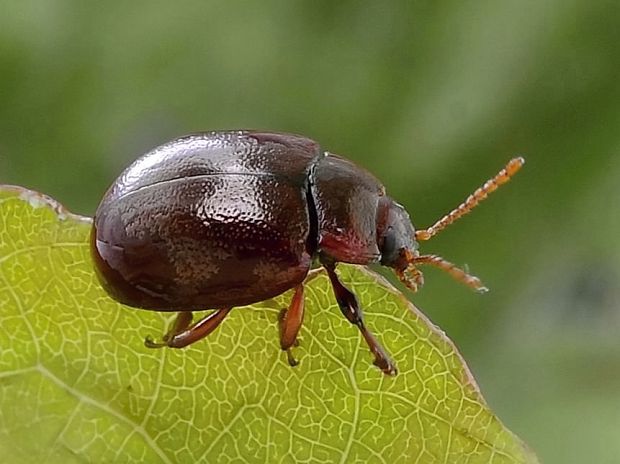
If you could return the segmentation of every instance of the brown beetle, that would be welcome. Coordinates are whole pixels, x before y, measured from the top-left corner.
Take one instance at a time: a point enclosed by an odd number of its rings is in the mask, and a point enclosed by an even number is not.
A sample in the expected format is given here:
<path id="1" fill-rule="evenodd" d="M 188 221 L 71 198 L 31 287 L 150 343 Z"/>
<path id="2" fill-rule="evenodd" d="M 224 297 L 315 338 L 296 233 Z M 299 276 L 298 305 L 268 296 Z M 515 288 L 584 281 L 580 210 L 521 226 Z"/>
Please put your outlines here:
<path id="1" fill-rule="evenodd" d="M 415 230 L 406 211 L 386 194 L 383 185 L 372 175 L 346 159 L 322 150 L 315 141 L 296 135 L 247 131 L 220 131 L 194 134 L 176 139 L 145 154 L 124 171 L 108 190 L 96 212 L 91 236 L 92 254 L 100 281 L 111 296 L 123 304 L 144 309 L 178 312 L 176 321 L 160 343 L 146 338 L 147 347 L 184 347 L 205 337 L 219 325 L 233 307 L 248 305 L 271 298 L 293 288 L 295 292 L 288 309 L 282 311 L 280 319 L 280 343 L 292 366 L 297 363 L 290 353 L 302 323 L 304 309 L 303 284 L 315 257 L 327 271 L 339 306 L 345 317 L 359 329 L 375 357 L 374 362 L 385 374 L 396 375 L 394 363 L 365 325 L 357 299 L 340 281 L 335 270 L 337 262 L 365 265 L 377 263 L 393 268 L 401 281 L 414 291 L 424 282 L 417 265 L 430 264 L 445 270 L 456 279 L 477 290 L 485 290 L 480 280 L 436 255 L 419 255 L 418 241 L 427 240 L 470 210 L 518 171 L 525 161 L 517 157 L 454 210 L 428 229 Z M 192 310 L 217 309 L 192 325 Z"/>

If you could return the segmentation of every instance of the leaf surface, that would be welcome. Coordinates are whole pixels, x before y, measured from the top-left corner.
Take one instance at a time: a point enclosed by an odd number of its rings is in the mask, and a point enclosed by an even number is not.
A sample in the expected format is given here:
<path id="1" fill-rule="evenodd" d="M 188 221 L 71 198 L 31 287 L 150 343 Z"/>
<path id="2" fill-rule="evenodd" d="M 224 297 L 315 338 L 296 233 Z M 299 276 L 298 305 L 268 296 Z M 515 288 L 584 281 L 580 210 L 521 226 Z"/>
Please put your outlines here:
<path id="1" fill-rule="evenodd" d="M 142 345 L 146 335 L 160 336 L 171 321 L 172 315 L 134 309 L 117 304 L 102 291 L 93 273 L 88 242 L 91 220 L 72 215 L 48 197 L 21 188 L 5 186 L 0 188 L 0 454 L 7 463 L 131 462 L 170 463 L 208 462 L 475 463 L 515 463 L 538 462 L 524 444 L 503 426 L 484 401 L 471 374 L 450 340 L 410 303 L 379 276 L 361 267 L 339 265 L 339 274 L 361 300 L 368 325 L 393 355 L 400 373 L 388 378 L 372 365 L 372 358 L 357 329 L 340 315 L 325 274 L 319 272 L 306 286 L 306 317 L 295 354 L 301 365 L 291 369 L 278 345 L 277 315 L 287 305 L 291 292 L 269 301 L 232 311 L 220 328 L 206 339 L 184 350 L 149 350 Z"/>

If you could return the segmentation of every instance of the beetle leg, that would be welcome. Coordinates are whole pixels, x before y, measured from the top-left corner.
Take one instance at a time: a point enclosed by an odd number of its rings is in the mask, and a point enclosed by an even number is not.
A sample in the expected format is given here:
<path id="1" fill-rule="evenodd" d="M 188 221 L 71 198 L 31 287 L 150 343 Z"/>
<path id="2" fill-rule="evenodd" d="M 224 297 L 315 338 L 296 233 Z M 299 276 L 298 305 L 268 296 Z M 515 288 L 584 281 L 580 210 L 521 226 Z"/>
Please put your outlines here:
<path id="1" fill-rule="evenodd" d="M 335 265 L 329 262 L 322 263 L 328 273 L 337 302 L 343 314 L 350 322 L 358 327 L 375 358 L 374 364 L 382 370 L 386 375 L 396 375 L 397 371 L 396 367 L 385 350 L 371 332 L 367 328 L 364 323 L 362 311 L 355 295 L 341 283 L 335 271 Z"/>
<path id="2" fill-rule="evenodd" d="M 301 284 L 296 287 L 294 295 L 288 308 L 281 311 L 279 317 L 280 343 L 282 350 L 286 351 L 289 364 L 295 367 L 298 363 L 292 355 L 291 348 L 297 345 L 297 336 L 303 322 L 304 310 L 304 286 Z"/>
<path id="3" fill-rule="evenodd" d="M 180 312 L 172 329 L 164 335 L 162 342 L 153 342 L 148 336 L 145 341 L 145 345 L 150 348 L 156 348 L 165 346 L 173 348 L 182 348 L 200 340 L 208 335 L 216 329 L 232 308 L 222 308 L 214 311 L 190 326 L 192 318 L 191 312 Z M 186 313 L 190 314 L 187 317 L 182 315 Z"/>
<path id="4" fill-rule="evenodd" d="M 192 321 L 193 316 L 191 311 L 179 311 L 173 325 L 163 337 L 162 342 L 156 342 L 149 336 L 146 337 L 144 342 L 146 347 L 151 348 L 161 348 L 167 346 L 167 341 L 176 334 L 180 333 L 189 327 Z"/>

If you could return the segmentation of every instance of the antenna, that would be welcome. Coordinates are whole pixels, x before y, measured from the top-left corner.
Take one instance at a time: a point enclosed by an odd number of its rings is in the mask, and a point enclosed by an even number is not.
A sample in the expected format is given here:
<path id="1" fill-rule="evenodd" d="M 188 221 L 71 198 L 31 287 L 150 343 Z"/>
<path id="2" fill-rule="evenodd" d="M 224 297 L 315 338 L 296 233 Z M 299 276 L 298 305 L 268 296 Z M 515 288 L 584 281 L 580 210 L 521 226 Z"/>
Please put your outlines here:
<path id="1" fill-rule="evenodd" d="M 486 198 L 500 186 L 508 182 L 520 169 L 524 165 L 525 161 L 523 157 L 517 157 L 510 160 L 504 168 L 496 175 L 467 197 L 467 199 L 456 208 L 441 218 L 433 225 L 426 229 L 415 231 L 415 240 L 422 241 L 428 240 L 454 222 L 463 216 L 467 214 Z"/>

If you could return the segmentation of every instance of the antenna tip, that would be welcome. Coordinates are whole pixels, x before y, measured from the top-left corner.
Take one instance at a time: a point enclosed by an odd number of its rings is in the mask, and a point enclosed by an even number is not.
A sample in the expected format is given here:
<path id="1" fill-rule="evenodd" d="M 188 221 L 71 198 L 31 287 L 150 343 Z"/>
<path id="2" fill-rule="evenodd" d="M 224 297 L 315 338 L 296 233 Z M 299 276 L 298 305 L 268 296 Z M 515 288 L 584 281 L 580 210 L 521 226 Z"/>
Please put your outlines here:
<path id="1" fill-rule="evenodd" d="M 506 167 L 506 171 L 509 176 L 511 176 L 515 174 L 525 163 L 525 159 L 522 157 L 516 157 L 512 159 L 511 159 L 507 165 Z"/>

